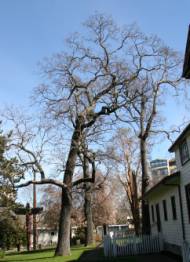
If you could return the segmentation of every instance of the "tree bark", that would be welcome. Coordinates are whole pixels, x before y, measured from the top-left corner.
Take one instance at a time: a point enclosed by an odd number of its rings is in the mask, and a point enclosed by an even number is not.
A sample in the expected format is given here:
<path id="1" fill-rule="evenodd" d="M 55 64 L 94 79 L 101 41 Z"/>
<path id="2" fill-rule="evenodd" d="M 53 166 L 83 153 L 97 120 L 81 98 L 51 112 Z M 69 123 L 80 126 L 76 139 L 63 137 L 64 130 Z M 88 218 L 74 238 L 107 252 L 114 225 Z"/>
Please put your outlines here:
<path id="1" fill-rule="evenodd" d="M 87 226 L 86 230 L 86 234 L 85 245 L 87 246 L 93 244 L 94 240 L 93 239 L 93 223 L 92 208 L 91 199 L 92 195 L 91 190 L 91 183 L 86 183 L 85 186 L 85 197 L 84 210 Z M 88 178 L 90 177 L 89 170 L 89 163 L 88 159 L 84 156 L 84 160 L 83 167 L 84 178 Z"/>
<path id="2" fill-rule="evenodd" d="M 139 235 L 140 227 L 140 222 L 139 205 L 138 193 L 137 186 L 137 181 L 135 172 L 132 171 L 131 178 L 132 196 L 132 202 L 133 216 L 135 232 L 136 235 Z"/>
<path id="3" fill-rule="evenodd" d="M 70 224 L 71 219 L 72 201 L 71 194 L 72 193 L 67 190 L 63 189 L 62 192 L 62 198 L 61 209 L 59 225 L 58 240 L 57 246 L 55 252 L 55 256 L 71 255 L 70 254 L 70 232 L 71 222 Z"/>
<path id="4" fill-rule="evenodd" d="M 70 254 L 70 223 L 71 219 L 72 199 L 72 180 L 76 162 L 77 158 L 79 144 L 81 136 L 82 130 L 83 118 L 79 116 L 76 120 L 76 124 L 75 127 L 71 141 L 71 144 L 67 160 L 66 165 L 63 182 L 67 185 L 67 188 L 62 190 L 61 208 L 59 224 L 58 241 L 57 246 L 55 252 L 55 256 L 71 255 Z"/>
<path id="5" fill-rule="evenodd" d="M 142 189 L 141 193 L 142 201 L 142 208 L 141 206 L 142 212 L 142 233 L 145 234 L 150 234 L 149 213 L 148 212 L 147 204 L 144 198 L 145 196 L 146 189 L 148 184 L 148 173 L 147 158 L 146 141 L 147 140 L 142 138 L 144 137 L 141 137 L 140 140 L 141 163 L 142 171 Z"/>

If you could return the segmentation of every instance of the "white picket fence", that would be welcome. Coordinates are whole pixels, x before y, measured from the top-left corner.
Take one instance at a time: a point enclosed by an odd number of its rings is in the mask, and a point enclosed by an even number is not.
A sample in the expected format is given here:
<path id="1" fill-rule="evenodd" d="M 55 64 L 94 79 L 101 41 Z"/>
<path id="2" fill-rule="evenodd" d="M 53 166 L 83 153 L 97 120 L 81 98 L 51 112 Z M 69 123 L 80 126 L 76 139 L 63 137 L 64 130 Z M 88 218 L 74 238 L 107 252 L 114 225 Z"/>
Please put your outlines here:
<path id="1" fill-rule="evenodd" d="M 183 244 L 182 248 L 183 262 L 190 262 L 190 244 L 186 241 L 184 241 Z"/>
<path id="2" fill-rule="evenodd" d="M 113 257 L 120 256 L 133 255 L 142 254 L 153 253 L 157 253 L 163 250 L 163 239 L 161 235 L 144 235 L 136 236 L 134 235 L 123 238 L 113 236 L 112 238 L 108 235 L 104 237 L 104 254 L 106 257 L 110 257 L 115 256 Z"/>

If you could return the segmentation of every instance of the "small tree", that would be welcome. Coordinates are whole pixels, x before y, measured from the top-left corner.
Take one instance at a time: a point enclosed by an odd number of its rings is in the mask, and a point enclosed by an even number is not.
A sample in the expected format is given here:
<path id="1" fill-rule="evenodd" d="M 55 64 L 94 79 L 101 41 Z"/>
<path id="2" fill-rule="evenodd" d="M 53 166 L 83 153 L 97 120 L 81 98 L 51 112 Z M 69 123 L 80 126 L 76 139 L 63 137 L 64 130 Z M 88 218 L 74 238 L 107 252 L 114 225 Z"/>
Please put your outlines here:
<path id="1" fill-rule="evenodd" d="M 12 247 L 17 247 L 18 251 L 20 251 L 20 246 L 22 245 L 26 245 L 26 235 L 24 227 L 21 222 L 19 218 L 20 217 L 17 217 L 13 211 L 7 208 L 3 208 L 3 212 L 1 212 L 0 225 L 0 247 L 4 249 L 6 248 L 7 250 L 11 248 Z M 17 206 L 16 203 L 15 206 Z"/>
<path id="2" fill-rule="evenodd" d="M 14 188 L 14 183 L 20 181 L 21 178 L 23 178 L 23 170 L 19 167 L 18 163 L 18 159 L 15 157 L 7 157 L 7 155 L 9 151 L 8 141 L 10 140 L 11 134 L 5 135 L 0 130 L 0 206 L 9 207 L 15 206 L 14 205 L 16 196 L 16 192 Z"/>
<path id="3" fill-rule="evenodd" d="M 92 204 L 93 220 L 95 227 L 105 224 L 114 224 L 115 222 L 116 214 L 114 198 L 114 190 L 115 190 L 114 186 L 113 181 L 109 181 L 108 179 L 105 179 L 105 174 L 104 176 L 101 172 L 97 171 L 96 182 L 93 187 L 92 190 Z"/>
<path id="4" fill-rule="evenodd" d="M 55 187 L 51 185 L 50 185 L 41 190 L 42 195 L 41 200 L 40 202 L 43 207 L 42 222 L 44 224 L 49 228 L 53 229 L 51 230 L 56 230 L 58 229 L 59 219 L 59 215 L 61 207 L 60 197 L 61 195 L 61 190 L 57 187 Z"/>
<path id="5" fill-rule="evenodd" d="M 135 230 L 135 233 L 138 235 L 140 231 L 140 207 L 139 203 L 140 199 L 140 174 L 141 176 L 140 167 L 140 151 L 138 145 L 138 141 L 137 139 L 130 129 L 119 129 L 116 134 L 111 140 L 112 142 L 114 139 L 114 144 L 112 147 L 112 152 L 113 150 L 112 157 L 110 154 L 110 158 L 113 163 L 113 167 L 115 171 L 118 175 L 118 178 L 124 189 L 126 193 L 127 199 L 126 199 L 128 204 Z"/>
<path id="6" fill-rule="evenodd" d="M 128 115 L 127 124 L 130 121 L 132 127 L 135 133 L 139 140 L 140 155 L 142 174 L 141 196 L 142 198 L 142 229 L 143 233 L 150 233 L 149 224 L 149 220 L 148 207 L 145 201 L 144 197 L 149 181 L 148 161 L 147 159 L 148 149 L 148 145 L 153 134 L 160 133 L 159 129 L 161 124 L 160 114 L 160 106 L 162 103 L 167 92 L 176 92 L 176 89 L 171 89 L 172 87 L 176 88 L 180 82 L 179 68 L 181 60 L 178 57 L 176 53 L 169 49 L 167 48 L 160 51 L 161 60 L 163 60 L 163 62 L 160 66 L 159 70 L 154 70 L 143 79 L 139 79 L 136 83 L 139 88 L 139 95 L 137 99 L 131 103 L 131 107 L 127 109 Z M 164 133 L 163 127 L 161 132 Z"/>

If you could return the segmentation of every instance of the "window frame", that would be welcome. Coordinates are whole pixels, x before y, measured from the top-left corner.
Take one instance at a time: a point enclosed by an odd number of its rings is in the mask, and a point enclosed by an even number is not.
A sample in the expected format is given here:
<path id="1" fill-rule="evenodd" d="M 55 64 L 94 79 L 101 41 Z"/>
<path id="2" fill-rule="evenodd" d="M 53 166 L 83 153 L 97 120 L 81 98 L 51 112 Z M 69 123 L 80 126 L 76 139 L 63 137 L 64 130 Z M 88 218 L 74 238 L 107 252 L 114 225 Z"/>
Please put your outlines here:
<path id="1" fill-rule="evenodd" d="M 167 205 L 167 201 L 164 199 L 162 202 L 163 207 L 164 219 L 166 221 L 168 221 L 168 216 Z"/>
<path id="2" fill-rule="evenodd" d="M 189 151 L 188 144 L 186 139 L 184 139 L 183 141 L 182 139 L 181 145 L 180 143 L 179 149 L 181 164 L 183 165 L 190 160 L 190 156 Z M 184 147 L 186 147 L 186 157 L 184 154 Z"/>
<path id="3" fill-rule="evenodd" d="M 185 186 L 185 191 L 186 197 L 186 201 L 188 213 L 189 224 L 190 222 L 190 183 L 186 185 Z"/>
<path id="4" fill-rule="evenodd" d="M 173 220 L 177 220 L 177 215 L 176 200 L 174 195 L 172 196 L 171 197 L 171 202 L 172 214 Z"/>
<path id="5" fill-rule="evenodd" d="M 154 205 L 151 205 L 151 213 L 152 223 L 156 222 L 155 221 L 155 216 L 154 209 Z"/>

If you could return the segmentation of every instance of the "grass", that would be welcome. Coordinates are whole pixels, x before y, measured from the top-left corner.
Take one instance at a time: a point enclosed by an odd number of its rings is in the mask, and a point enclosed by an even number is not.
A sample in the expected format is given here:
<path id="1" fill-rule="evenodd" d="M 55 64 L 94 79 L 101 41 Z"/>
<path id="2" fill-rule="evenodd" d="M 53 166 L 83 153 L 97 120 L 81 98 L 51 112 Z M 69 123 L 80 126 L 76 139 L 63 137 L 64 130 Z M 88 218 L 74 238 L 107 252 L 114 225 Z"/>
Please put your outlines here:
<path id="1" fill-rule="evenodd" d="M 33 252 L 25 252 L 18 254 L 8 254 L 2 259 L 0 259 L 0 262 L 60 262 L 75 261 L 79 261 L 79 257 L 84 262 L 84 261 L 88 262 L 92 261 L 103 262 L 105 261 L 110 262 L 120 262 L 125 261 L 130 262 L 134 262 L 136 261 L 134 257 L 126 257 L 118 258 L 106 259 L 103 254 L 103 250 L 101 249 L 94 249 L 94 247 L 89 247 L 79 246 L 77 247 L 73 247 L 71 250 L 71 256 L 59 257 L 54 257 L 54 250 L 45 250 Z"/>
<path id="2" fill-rule="evenodd" d="M 73 261 L 77 261 L 84 251 L 87 251 L 93 248 L 86 248 L 81 246 L 79 247 L 72 248 L 71 252 L 71 256 L 59 257 L 54 257 L 54 251 L 52 250 L 43 251 L 39 252 L 40 251 L 34 252 L 25 252 L 18 254 L 9 254 L 4 257 L 6 258 L 0 259 L 1 262 L 7 261 L 6 262 L 30 262 L 62 262 Z"/>

